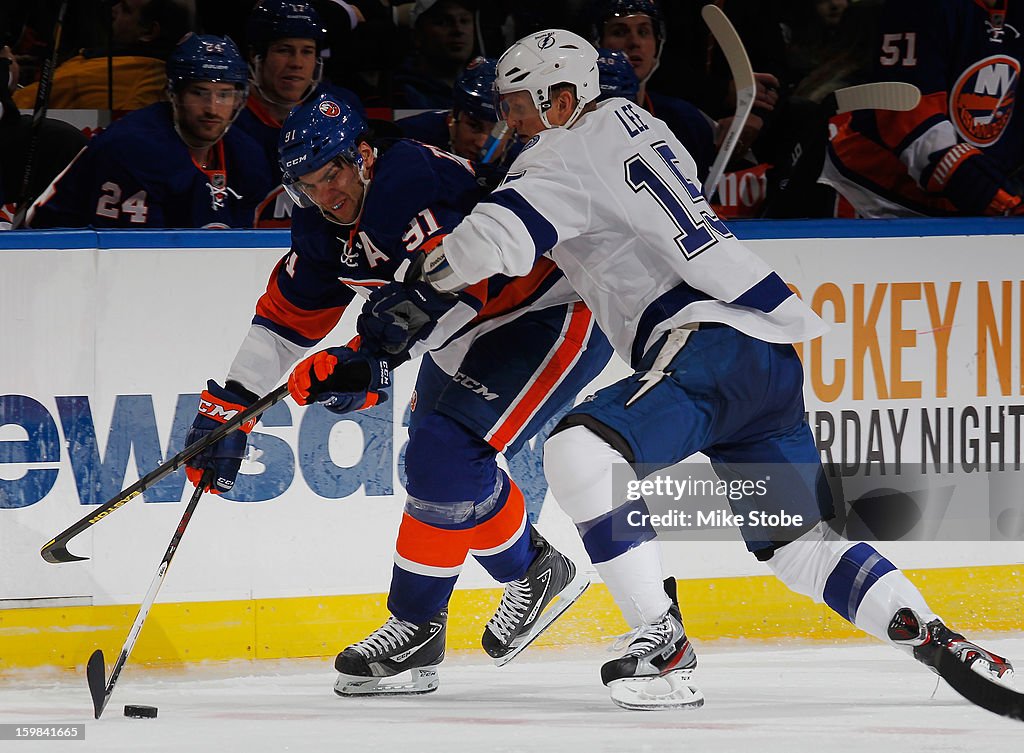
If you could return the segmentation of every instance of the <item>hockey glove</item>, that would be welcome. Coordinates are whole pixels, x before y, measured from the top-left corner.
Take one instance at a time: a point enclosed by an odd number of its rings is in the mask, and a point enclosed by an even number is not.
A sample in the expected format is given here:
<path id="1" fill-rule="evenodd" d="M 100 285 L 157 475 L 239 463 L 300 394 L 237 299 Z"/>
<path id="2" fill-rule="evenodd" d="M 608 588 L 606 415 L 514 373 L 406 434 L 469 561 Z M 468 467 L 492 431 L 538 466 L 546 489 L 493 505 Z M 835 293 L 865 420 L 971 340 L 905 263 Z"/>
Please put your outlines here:
<path id="1" fill-rule="evenodd" d="M 346 347 L 334 347 L 317 352 L 300 362 L 293 370 L 288 381 L 289 392 L 298 405 L 307 405 L 314 402 L 320 403 L 330 411 L 341 414 L 364 409 L 386 401 L 389 395 L 382 390 L 390 387 L 390 368 L 387 359 L 373 357 L 362 351 L 356 351 Z"/>
<path id="2" fill-rule="evenodd" d="M 231 432 L 186 463 L 186 476 L 196 487 L 200 484 L 204 471 L 211 468 L 214 478 L 207 488 L 211 493 L 218 494 L 230 491 L 233 487 L 247 443 L 246 436 L 259 419 L 254 419 L 242 425 L 238 430 Z M 227 382 L 230 389 L 220 386 L 217 382 L 210 380 L 205 391 L 201 394 L 198 413 L 186 437 L 186 446 L 198 441 L 235 416 L 257 400 L 258 396 L 234 382 Z"/>
<path id="3" fill-rule="evenodd" d="M 457 296 L 438 293 L 425 281 L 416 281 L 408 284 L 391 283 L 376 289 L 365 302 L 357 321 L 357 330 L 362 341 L 362 348 L 371 352 L 382 352 L 394 355 L 404 354 L 413 343 L 428 336 L 439 318 L 449 311 L 459 301 Z"/>

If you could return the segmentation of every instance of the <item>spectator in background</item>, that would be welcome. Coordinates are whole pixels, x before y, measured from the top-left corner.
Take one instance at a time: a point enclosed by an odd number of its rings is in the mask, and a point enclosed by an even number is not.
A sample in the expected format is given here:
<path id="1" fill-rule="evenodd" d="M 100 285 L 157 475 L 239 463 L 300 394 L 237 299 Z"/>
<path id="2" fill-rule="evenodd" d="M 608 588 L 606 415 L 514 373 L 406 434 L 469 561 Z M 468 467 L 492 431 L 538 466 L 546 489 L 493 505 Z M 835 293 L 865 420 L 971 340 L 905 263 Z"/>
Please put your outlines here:
<path id="1" fill-rule="evenodd" d="M 762 208 L 762 216 L 777 218 L 841 216 L 851 214 L 848 205 L 836 201 L 836 191 L 818 181 L 823 165 L 828 137 L 828 114 L 820 103 L 833 91 L 870 80 L 875 51 L 880 0 L 865 0 L 849 5 L 845 0 L 802 0 L 783 28 L 788 44 L 788 67 L 794 86 L 782 103 L 772 125 L 776 136 L 772 141 L 772 150 L 766 156 L 773 166 L 767 173 L 767 199 Z"/>
<path id="2" fill-rule="evenodd" d="M 451 109 L 430 111 L 398 120 L 396 124 L 402 131 L 403 136 L 423 143 L 441 148 L 466 159 L 476 161 L 484 159 L 483 148 L 499 120 L 495 107 L 493 89 L 495 78 L 496 60 L 478 57 L 469 62 L 456 81 L 453 92 L 454 104 Z M 498 147 L 502 151 L 492 153 L 488 161 L 498 163 L 511 161 L 502 160 L 505 144 Z"/>
<path id="3" fill-rule="evenodd" d="M 13 101 L 12 96 L 17 87 L 18 77 L 18 64 L 9 46 L 5 45 L 0 48 L 0 124 L 7 125 L 19 118 L 19 109 Z"/>
<path id="4" fill-rule="evenodd" d="M 456 77 L 473 56 L 477 37 L 476 14 L 477 0 L 416 0 L 408 16 L 413 30 L 412 40 L 413 53 L 395 74 L 392 83 L 392 105 L 397 109 L 447 109 L 453 106 L 453 90 Z"/>
<path id="5" fill-rule="evenodd" d="M 859 215 L 869 217 L 928 215 L 985 215 L 1024 214 L 1021 183 L 1013 174 L 1024 162 L 1024 119 L 1013 113 L 1024 57 L 1024 5 L 997 0 L 890 0 L 885 4 L 876 43 L 875 81 L 905 81 L 921 88 L 921 102 L 912 112 L 861 111 L 835 116 L 821 181 L 832 186 L 851 203 Z"/>
<path id="6" fill-rule="evenodd" d="M 361 112 L 362 106 L 357 97 L 350 92 L 321 83 L 323 62 L 320 56 L 327 34 L 316 10 L 307 2 L 287 2 L 283 0 L 260 0 L 249 15 L 246 30 L 250 79 L 250 95 L 234 126 L 261 144 L 276 184 L 280 182 L 280 169 L 278 165 L 278 141 L 282 123 L 292 109 L 322 87 L 329 87 L 333 95 L 344 100 Z M 289 227 L 292 203 L 280 187 L 272 192 L 266 203 L 259 208 L 256 223 L 258 227 Z"/>
<path id="7" fill-rule="evenodd" d="M 658 66 L 665 43 L 665 30 L 659 6 L 654 0 L 598 0 L 591 5 L 591 37 L 596 47 L 625 53 L 638 81 L 638 91 L 632 99 L 666 123 L 695 159 L 698 169 L 698 177 L 703 181 L 715 157 L 714 131 L 712 123 L 698 108 L 684 100 L 647 90 L 647 83 Z M 606 64 L 611 65 L 612 61 L 606 59 Z M 608 74 L 602 69 L 602 77 Z"/>
<path id="8" fill-rule="evenodd" d="M 20 122 L 19 110 L 10 96 L 17 87 L 18 75 L 18 65 L 9 46 L 5 45 L 0 48 L 0 142 L 6 141 L 9 137 L 8 132 Z M 9 223 L 13 213 L 4 208 L 5 203 L 16 200 L 15 196 L 8 194 L 3 185 L 8 181 L 10 167 L 3 158 L 3 150 L 0 150 L 0 227 L 4 227 L 2 223 Z"/>
<path id="9" fill-rule="evenodd" d="M 92 139 L 69 166 L 34 203 L 28 215 L 29 227 L 117 227 L 140 228 L 252 227 L 256 208 L 273 187 L 270 170 L 261 147 L 242 131 L 228 129 L 244 105 L 248 91 L 248 67 L 230 38 L 190 34 L 178 45 L 167 62 L 167 82 L 171 103 L 157 103 L 129 114 Z"/>
<path id="10" fill-rule="evenodd" d="M 108 109 L 112 105 L 114 110 L 134 110 L 165 99 L 166 82 L 165 61 L 177 42 L 194 27 L 194 0 L 119 0 L 111 6 L 112 32 L 109 50 L 105 47 L 85 49 L 56 68 L 49 101 L 50 109 Z M 38 87 L 37 82 L 16 93 L 15 100 L 21 108 L 33 108 Z"/>

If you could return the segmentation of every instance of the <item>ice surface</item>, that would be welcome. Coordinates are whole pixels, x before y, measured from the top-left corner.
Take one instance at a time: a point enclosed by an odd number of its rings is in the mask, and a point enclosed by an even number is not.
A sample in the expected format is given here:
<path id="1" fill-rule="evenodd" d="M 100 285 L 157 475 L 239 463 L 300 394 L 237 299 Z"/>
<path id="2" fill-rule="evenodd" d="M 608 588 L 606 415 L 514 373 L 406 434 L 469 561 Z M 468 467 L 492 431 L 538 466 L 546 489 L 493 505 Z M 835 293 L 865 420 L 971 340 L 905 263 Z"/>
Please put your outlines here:
<path id="1" fill-rule="evenodd" d="M 693 681 L 707 695 L 703 709 L 632 713 L 613 706 L 599 680 L 599 664 L 610 656 L 599 649 L 532 649 L 499 670 L 480 653 L 451 655 L 441 667 L 441 689 L 430 695 L 400 698 L 338 698 L 332 690 L 335 675 L 331 662 L 322 660 L 214 664 L 173 669 L 149 669 L 128 663 L 101 721 L 93 720 L 84 672 L 20 671 L 0 681 L 0 723 L 35 724 L 86 723 L 85 741 L 25 742 L 24 751 L 92 752 L 205 751 L 252 753 L 288 751 L 375 751 L 405 753 L 632 751 L 706 751 L 774 753 L 860 753 L 892 749 L 940 753 L 963 751 L 998 753 L 1022 749 L 1024 724 L 995 716 L 967 703 L 920 665 L 897 650 L 878 644 L 712 642 L 699 646 L 700 667 Z M 1024 664 L 1024 636 L 1000 634 L 979 642 Z M 126 703 L 159 706 L 158 719 L 129 719 L 121 714 Z M 20 742 L 3 742 L 2 751 L 21 751 Z"/>

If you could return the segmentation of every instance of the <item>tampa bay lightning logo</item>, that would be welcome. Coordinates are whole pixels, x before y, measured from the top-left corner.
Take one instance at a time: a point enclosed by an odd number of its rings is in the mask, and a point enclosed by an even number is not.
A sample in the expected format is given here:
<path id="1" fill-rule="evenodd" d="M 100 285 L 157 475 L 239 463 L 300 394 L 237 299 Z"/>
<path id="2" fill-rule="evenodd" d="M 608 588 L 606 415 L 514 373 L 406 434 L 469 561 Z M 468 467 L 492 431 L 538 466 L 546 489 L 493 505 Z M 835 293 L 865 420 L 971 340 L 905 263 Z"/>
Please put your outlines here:
<path id="1" fill-rule="evenodd" d="M 328 117 L 334 118 L 341 114 L 341 107 L 336 103 L 329 100 L 325 100 L 319 104 L 318 108 L 321 113 Z"/>
<path id="2" fill-rule="evenodd" d="M 539 142 L 540 134 L 536 134 L 527 141 L 523 146 L 520 153 L 532 147 Z"/>
<path id="3" fill-rule="evenodd" d="M 555 39 L 553 33 L 547 33 L 534 36 L 539 49 L 547 49 L 555 44 Z"/>

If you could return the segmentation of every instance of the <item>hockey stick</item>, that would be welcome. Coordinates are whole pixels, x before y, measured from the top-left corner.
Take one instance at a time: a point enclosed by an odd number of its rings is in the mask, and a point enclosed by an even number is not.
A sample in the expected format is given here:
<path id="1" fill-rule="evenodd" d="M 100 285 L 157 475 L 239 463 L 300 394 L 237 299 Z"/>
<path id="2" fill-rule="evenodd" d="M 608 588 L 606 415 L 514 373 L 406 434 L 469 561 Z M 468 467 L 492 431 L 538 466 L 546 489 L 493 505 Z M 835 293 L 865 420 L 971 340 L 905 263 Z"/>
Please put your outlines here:
<path id="1" fill-rule="evenodd" d="M 756 82 L 750 61 L 739 35 L 723 11 L 715 5 L 705 5 L 700 13 L 710 29 L 715 40 L 725 56 L 734 81 L 736 92 L 736 108 L 733 120 L 723 140 L 722 145 L 710 169 L 704 184 L 704 195 L 709 199 L 713 196 L 752 111 L 756 94 Z"/>
<path id="2" fill-rule="evenodd" d="M 970 702 L 995 714 L 1024 722 L 1024 694 L 983 676 L 972 669 L 951 652 L 944 650 L 936 651 L 930 663 L 944 680 L 958 693 Z"/>
<path id="3" fill-rule="evenodd" d="M 507 124 L 504 120 L 499 120 L 492 129 L 481 149 L 481 162 L 488 164 L 493 161 L 499 148 L 507 141 L 510 134 Z"/>
<path id="4" fill-rule="evenodd" d="M 31 179 L 41 136 L 42 122 L 45 118 L 48 110 L 48 103 L 52 86 L 60 44 L 64 19 L 69 1 L 64 0 L 59 7 L 54 28 L 50 55 L 44 62 L 40 77 L 32 119 L 30 139 L 25 158 L 25 164 L 17 208 L 11 224 L 11 229 L 18 229 L 23 224 L 31 203 L 35 197 L 30 195 Z"/>
<path id="5" fill-rule="evenodd" d="M 194 492 L 172 537 L 119 655 L 112 669 L 109 679 L 105 681 L 105 663 L 102 650 L 96 649 L 87 662 L 87 680 L 94 707 L 95 718 L 99 719 L 105 708 L 120 674 L 137 640 L 147 616 L 162 585 L 165 576 L 186 528 L 207 485 L 212 478 L 212 472 L 208 469 Z"/>
<path id="6" fill-rule="evenodd" d="M 89 558 L 72 555 L 66 547 L 72 539 L 142 493 L 151 486 L 177 469 L 228 434 L 250 421 L 255 422 L 263 411 L 275 404 L 288 394 L 288 387 L 285 383 L 272 391 L 201 439 L 193 443 L 135 483 L 120 492 L 99 508 L 87 515 L 46 543 L 39 552 L 45 561 L 52 563 L 62 563 L 85 560 Z"/>
<path id="7" fill-rule="evenodd" d="M 918 106 L 921 98 L 921 91 L 914 85 L 902 82 L 878 82 L 847 87 L 836 90 L 822 102 L 829 116 L 857 110 L 871 109 L 897 111 L 909 111 Z"/>

